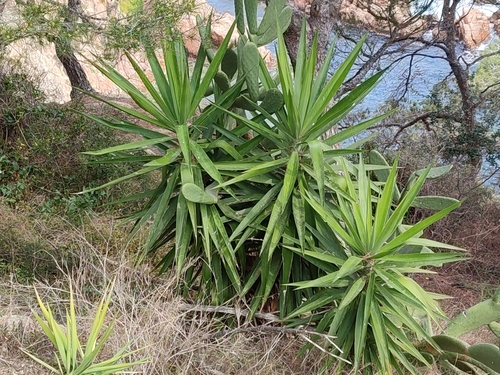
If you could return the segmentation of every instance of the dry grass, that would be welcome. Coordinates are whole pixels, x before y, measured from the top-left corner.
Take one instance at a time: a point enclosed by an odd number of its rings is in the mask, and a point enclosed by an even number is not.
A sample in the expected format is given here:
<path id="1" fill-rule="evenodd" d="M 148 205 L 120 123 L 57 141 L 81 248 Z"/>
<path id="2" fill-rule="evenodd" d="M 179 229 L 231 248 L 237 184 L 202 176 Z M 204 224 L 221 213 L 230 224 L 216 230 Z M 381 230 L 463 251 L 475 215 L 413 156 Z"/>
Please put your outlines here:
<path id="1" fill-rule="evenodd" d="M 25 225 L 19 236 L 35 234 L 56 249 L 65 249 L 65 256 L 71 252 L 78 261 L 69 264 L 52 253 L 54 263 L 58 269 L 52 278 L 33 282 L 45 303 L 49 303 L 58 316 L 64 316 L 68 300 L 68 289 L 71 282 L 76 298 L 77 315 L 81 318 L 79 326 L 84 335 L 89 331 L 97 302 L 106 285 L 116 278 L 116 285 L 108 315 L 109 321 L 115 320 L 114 332 L 105 348 L 103 358 L 117 351 L 129 342 L 132 350 L 144 348 L 129 359 L 149 358 L 151 362 L 134 368 L 142 374 L 240 374 L 244 373 L 263 374 L 318 374 L 325 358 L 323 354 L 316 351 L 299 358 L 295 358 L 304 340 L 292 334 L 268 330 L 240 329 L 232 334 L 223 323 L 220 316 L 186 309 L 186 302 L 175 296 L 176 279 L 170 276 L 158 277 L 147 265 L 140 268 L 133 267 L 130 254 L 141 240 L 131 244 L 126 242 L 124 228 L 118 227 L 114 220 L 91 216 L 82 227 L 77 228 L 60 219 L 54 218 L 49 222 L 33 220 L 36 230 Z M 31 318 L 30 308 L 37 308 L 32 285 L 20 284 L 13 273 L 12 277 L 4 276 L 0 281 L 0 375 L 45 373 L 21 352 L 20 348 L 24 348 L 49 361 L 53 361 L 52 347 Z M 5 207 L 0 207 L 1 211 L 10 212 Z"/>

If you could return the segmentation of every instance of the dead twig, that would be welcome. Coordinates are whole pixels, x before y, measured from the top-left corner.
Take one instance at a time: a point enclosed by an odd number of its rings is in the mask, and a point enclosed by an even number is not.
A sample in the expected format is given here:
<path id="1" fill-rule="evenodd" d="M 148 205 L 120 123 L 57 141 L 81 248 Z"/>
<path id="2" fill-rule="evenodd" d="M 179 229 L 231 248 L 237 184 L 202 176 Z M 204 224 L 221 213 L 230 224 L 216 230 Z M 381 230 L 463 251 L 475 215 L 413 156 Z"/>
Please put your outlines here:
<path id="1" fill-rule="evenodd" d="M 218 313 L 234 315 L 238 317 L 246 317 L 250 314 L 250 310 L 246 309 L 242 309 L 224 306 L 193 305 L 191 304 L 183 304 L 179 307 L 181 311 L 194 311 L 199 312 Z M 274 314 L 270 313 L 263 313 L 257 312 L 253 317 L 271 322 L 278 322 L 280 321 L 279 317 Z"/>

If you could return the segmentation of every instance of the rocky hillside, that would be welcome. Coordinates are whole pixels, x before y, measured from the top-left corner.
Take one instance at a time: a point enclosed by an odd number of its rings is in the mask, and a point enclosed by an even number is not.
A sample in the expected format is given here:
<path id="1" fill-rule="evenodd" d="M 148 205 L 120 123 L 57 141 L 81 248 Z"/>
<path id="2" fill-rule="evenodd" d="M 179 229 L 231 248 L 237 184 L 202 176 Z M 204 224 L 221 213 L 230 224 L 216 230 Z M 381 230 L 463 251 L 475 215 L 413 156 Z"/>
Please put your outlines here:
<path id="1" fill-rule="evenodd" d="M 35 77 L 44 89 L 49 101 L 61 103 L 69 102 L 71 89 L 70 82 L 62 65 L 56 55 L 54 44 L 46 40 L 41 44 L 38 39 L 26 37 L 8 45 L 3 56 L 2 64 L 10 66 L 22 67 L 23 71 Z M 234 20 L 233 16 L 229 14 L 220 15 L 215 13 L 212 7 L 204 0 L 196 0 L 194 13 L 183 16 L 178 26 L 178 30 L 184 35 L 186 46 L 190 55 L 194 57 L 200 45 L 200 40 L 196 26 L 196 16 L 200 16 L 206 20 L 213 11 L 212 24 L 212 41 L 216 46 L 221 42 Z M 120 91 L 92 66 L 91 61 L 109 51 L 105 51 L 102 35 L 96 32 L 94 38 L 84 43 L 73 42 L 72 46 L 78 59 L 85 71 L 94 90 L 102 94 L 112 96 L 121 96 Z M 86 16 L 100 18 L 101 27 L 106 27 L 107 22 L 113 18 L 125 17 L 117 6 L 116 1 L 92 0 L 81 0 L 82 8 Z M 117 52 L 113 57 L 111 63 L 118 71 L 135 85 L 140 88 L 142 84 L 123 53 Z M 0 15 L 0 23 L 13 24 L 25 21 L 16 5 L 15 0 L 7 0 Z M 132 55 L 147 75 L 152 76 L 143 52 L 133 52 Z M 261 53 L 265 57 L 268 64 L 272 65 L 275 61 L 268 50 L 262 49 Z M 110 62 L 110 58 L 107 54 L 107 61 Z"/>
<path id="2" fill-rule="evenodd" d="M 26 37 L 7 45 L 1 64 L 20 66 L 26 72 L 36 77 L 46 92 L 49 101 L 63 103 L 69 101 L 71 88 L 69 80 L 63 67 L 56 55 L 54 44 L 45 39 L 42 44 L 34 37 Z M 474 49 L 491 37 L 490 29 L 500 31 L 500 10 L 495 12 L 488 8 L 480 7 L 468 8 L 464 7 L 460 16 L 457 20 L 460 32 L 460 37 L 468 49 Z M 340 10 L 340 18 L 342 22 L 364 25 L 375 32 L 383 33 L 392 32 L 380 20 L 388 15 L 389 0 L 343 0 Z M 99 93 L 112 96 L 120 96 L 120 91 L 98 72 L 89 62 L 96 56 L 102 56 L 105 52 L 102 34 L 95 33 L 93 39 L 78 43 L 73 42 L 72 46 L 75 50 L 77 57 L 85 71 L 92 86 Z M 192 14 L 184 15 L 178 25 L 178 29 L 184 36 L 187 49 L 191 56 L 195 56 L 200 44 L 200 40 L 196 26 L 196 15 L 206 19 L 215 10 L 204 0 L 196 0 L 196 7 Z M 102 0 L 81 0 L 82 10 L 88 18 L 99 18 L 101 27 L 105 27 L 110 20 L 124 17 L 120 10 L 117 0 L 108 1 Z M 215 13 L 213 17 L 212 32 L 212 40 L 215 45 L 221 42 L 234 20 L 233 16 L 226 13 L 221 15 Z M 0 11 L 0 22 L 6 25 L 25 22 L 14 0 L 3 1 Z M 140 88 L 141 84 L 125 56 L 121 53 L 117 52 L 110 61 L 119 72 Z M 396 15 L 394 22 L 404 24 L 412 15 L 411 8 L 399 6 L 391 11 Z M 430 15 L 423 20 L 408 26 L 410 32 L 426 29 L 425 21 L 431 25 L 437 15 Z M 293 0 L 296 10 L 308 13 L 313 0 Z M 151 76 L 145 56 L 137 51 L 133 56 L 147 75 Z M 261 52 L 269 66 L 274 64 L 274 58 L 268 50 L 262 48 Z M 433 33 L 436 37 L 441 30 L 434 29 Z"/>

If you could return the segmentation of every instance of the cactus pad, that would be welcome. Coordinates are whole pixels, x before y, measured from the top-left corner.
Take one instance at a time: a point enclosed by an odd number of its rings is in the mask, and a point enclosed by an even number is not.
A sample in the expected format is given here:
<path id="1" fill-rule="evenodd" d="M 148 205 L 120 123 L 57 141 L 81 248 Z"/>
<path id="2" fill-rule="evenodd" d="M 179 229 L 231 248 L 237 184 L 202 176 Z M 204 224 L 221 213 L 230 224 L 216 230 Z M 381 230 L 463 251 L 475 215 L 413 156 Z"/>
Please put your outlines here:
<path id="1" fill-rule="evenodd" d="M 500 323 L 496 322 L 491 322 L 488 326 L 491 331 L 499 338 L 500 338 Z"/>
<path id="2" fill-rule="evenodd" d="M 420 196 L 416 197 L 412 204 L 412 207 L 434 210 L 441 210 L 446 208 L 459 201 L 452 198 L 439 196 Z"/>
<path id="3" fill-rule="evenodd" d="M 214 80 L 217 85 L 222 92 L 223 92 L 227 91 L 230 87 L 230 80 L 226 74 L 222 71 L 218 71 L 214 76 Z"/>
<path id="4" fill-rule="evenodd" d="M 468 353 L 469 344 L 465 342 L 454 337 L 449 336 L 445 335 L 438 335 L 432 337 L 435 342 L 442 350 L 455 353 L 467 355 Z"/>
<path id="5" fill-rule="evenodd" d="M 383 166 L 387 166 L 387 169 L 375 169 L 373 172 L 378 181 L 382 182 L 386 182 L 388 177 L 390 173 L 390 168 L 388 163 L 381 153 L 376 150 L 372 150 L 369 154 L 369 159 L 371 164 Z M 401 195 L 399 189 L 395 184 L 392 198 L 395 202 L 399 202 Z"/>
<path id="6" fill-rule="evenodd" d="M 255 43 L 249 42 L 243 47 L 242 66 L 243 72 L 246 76 L 246 81 L 248 90 L 250 97 L 253 101 L 257 101 L 259 96 L 259 65 L 261 57 L 257 47 Z"/>
<path id="7" fill-rule="evenodd" d="M 500 372 L 500 351 L 498 347 L 492 344 L 479 344 L 473 345 L 469 348 L 468 352 L 470 357 L 484 364 L 491 369 L 497 372 Z"/>
<path id="8" fill-rule="evenodd" d="M 262 36 L 272 28 L 276 29 L 276 20 L 278 16 L 282 11 L 287 1 L 288 0 L 271 0 L 267 6 L 264 15 L 257 31 L 257 36 Z"/>
<path id="9" fill-rule="evenodd" d="M 240 108 L 246 110 L 252 111 L 256 109 L 248 102 L 249 98 L 243 95 L 239 95 L 241 96 L 237 97 L 233 104 L 234 107 Z"/>
<path id="10" fill-rule="evenodd" d="M 387 166 L 387 169 L 375 169 L 373 172 L 378 181 L 382 182 L 386 182 L 389 176 L 390 172 L 390 168 L 389 164 L 384 157 L 379 151 L 375 150 L 371 150 L 369 154 L 369 160 L 371 164 L 373 164 L 383 166 Z"/>
<path id="11" fill-rule="evenodd" d="M 226 74 L 229 79 L 232 79 L 237 70 L 238 66 L 238 57 L 236 51 L 233 49 L 228 49 L 225 54 L 223 58 L 221 63 L 221 67 L 222 71 Z"/>
<path id="12" fill-rule="evenodd" d="M 500 318 L 500 303 L 494 303 L 490 298 L 473 306 L 451 321 L 446 331 L 447 335 L 458 337 L 475 329 L 490 323 Z"/>
<path id="13" fill-rule="evenodd" d="M 214 59 L 215 55 L 215 53 L 214 49 L 210 48 L 206 49 L 206 52 L 209 63 L 210 62 Z"/>
<path id="14" fill-rule="evenodd" d="M 262 109 L 271 114 L 276 112 L 283 107 L 284 103 L 284 99 L 282 94 L 279 90 L 275 88 L 270 88 L 267 92 L 261 104 L 260 105 Z"/>
<path id="15" fill-rule="evenodd" d="M 195 203 L 208 204 L 212 204 L 217 203 L 218 198 L 213 195 L 208 193 L 203 189 L 196 185 L 192 183 L 185 183 L 182 187 L 182 193 L 187 200 Z"/>
<path id="16" fill-rule="evenodd" d="M 270 43 L 277 38 L 278 32 L 278 25 L 280 26 L 279 32 L 284 33 L 288 28 L 290 24 L 293 11 L 288 5 L 283 10 L 278 17 L 278 24 L 275 23 L 273 27 L 269 27 L 266 32 L 259 36 L 257 45 L 261 46 L 266 45 Z"/>
<path id="17" fill-rule="evenodd" d="M 204 94 L 205 97 L 209 96 L 213 94 L 213 86 L 211 83 L 207 88 L 207 89 Z"/>
<path id="18" fill-rule="evenodd" d="M 234 0 L 235 14 L 235 16 L 237 24 L 237 28 L 240 34 L 244 34 L 245 33 L 245 29 L 244 12 L 243 0 Z"/>
<path id="19" fill-rule="evenodd" d="M 258 0 L 244 0 L 247 23 L 250 34 L 256 34 L 257 32 L 257 16 Z"/>

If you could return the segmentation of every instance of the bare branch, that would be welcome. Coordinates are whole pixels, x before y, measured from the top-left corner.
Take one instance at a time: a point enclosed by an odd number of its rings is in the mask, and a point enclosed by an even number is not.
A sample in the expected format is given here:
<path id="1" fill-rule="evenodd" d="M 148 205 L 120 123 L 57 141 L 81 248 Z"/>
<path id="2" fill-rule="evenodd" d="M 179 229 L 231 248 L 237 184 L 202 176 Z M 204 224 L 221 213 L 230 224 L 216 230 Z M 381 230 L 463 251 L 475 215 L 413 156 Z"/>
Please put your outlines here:
<path id="1" fill-rule="evenodd" d="M 435 111 L 430 111 L 419 115 L 403 123 L 395 122 L 384 122 L 383 124 L 373 127 L 374 129 L 383 127 L 384 128 L 395 127 L 399 129 L 396 132 L 393 137 L 393 142 L 407 129 L 420 123 L 423 124 L 427 131 L 433 131 L 432 127 L 431 129 L 432 124 L 431 120 L 436 119 L 445 119 L 452 120 L 459 123 L 464 119 L 452 113 L 446 113 Z"/>
<path id="2" fill-rule="evenodd" d="M 470 63 L 470 66 L 474 65 L 478 63 L 482 60 L 487 58 L 495 56 L 500 55 L 500 49 L 490 53 L 483 54 L 475 59 Z"/>

